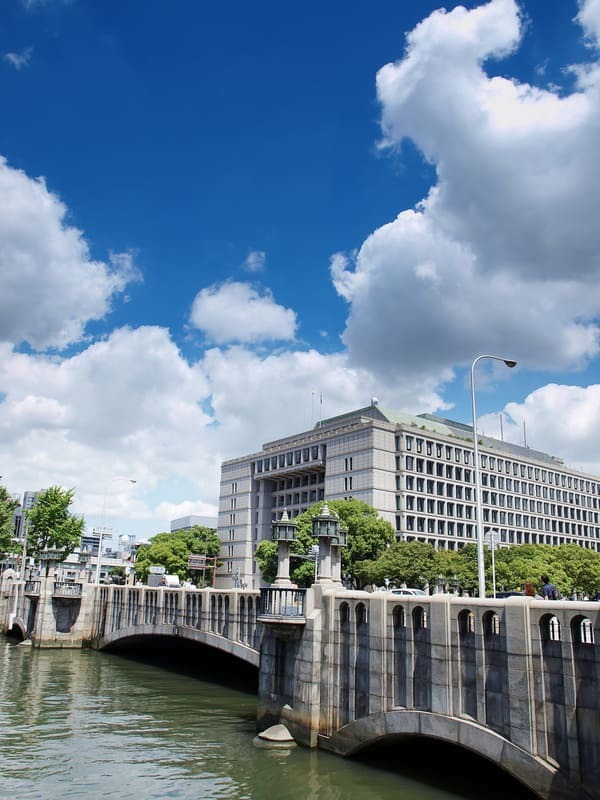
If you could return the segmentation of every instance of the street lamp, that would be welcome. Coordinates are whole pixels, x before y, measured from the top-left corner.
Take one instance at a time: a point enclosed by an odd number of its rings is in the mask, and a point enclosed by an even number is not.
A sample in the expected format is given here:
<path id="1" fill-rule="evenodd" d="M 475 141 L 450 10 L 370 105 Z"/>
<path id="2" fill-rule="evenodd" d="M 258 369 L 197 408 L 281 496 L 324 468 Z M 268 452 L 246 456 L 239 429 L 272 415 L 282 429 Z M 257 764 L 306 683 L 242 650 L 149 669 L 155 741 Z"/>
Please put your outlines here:
<path id="1" fill-rule="evenodd" d="M 492 529 L 485 533 L 484 538 L 485 543 L 488 544 L 491 551 L 492 569 L 492 590 L 493 598 L 496 599 L 496 582 L 495 559 L 495 550 L 501 538 L 500 532 L 496 530 Z"/>
<path id="2" fill-rule="evenodd" d="M 97 560 L 95 578 L 95 583 L 97 586 L 100 582 L 102 543 L 104 531 L 104 522 L 107 495 L 109 486 L 114 482 L 120 480 L 127 481 L 132 484 L 136 484 L 137 480 L 124 477 L 118 476 L 111 479 L 104 489 L 100 523 Z"/>
<path id="3" fill-rule="evenodd" d="M 490 359 L 503 362 L 509 368 L 514 368 L 518 362 L 493 355 L 480 355 L 474 359 L 471 368 L 471 389 L 472 419 L 474 450 L 475 492 L 477 537 L 478 586 L 480 598 L 485 598 L 485 582 L 484 549 L 481 489 L 479 457 L 478 450 L 478 437 L 476 423 L 475 380 L 475 368 L 478 362 L 483 359 Z"/>

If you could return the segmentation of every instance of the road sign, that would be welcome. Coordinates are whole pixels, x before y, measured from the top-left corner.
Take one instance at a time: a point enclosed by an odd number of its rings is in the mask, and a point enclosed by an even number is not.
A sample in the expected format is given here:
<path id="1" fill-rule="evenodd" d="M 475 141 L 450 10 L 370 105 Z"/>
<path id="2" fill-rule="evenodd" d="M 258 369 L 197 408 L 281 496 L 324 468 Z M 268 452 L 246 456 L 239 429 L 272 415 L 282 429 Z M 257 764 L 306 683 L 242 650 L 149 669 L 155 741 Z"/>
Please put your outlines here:
<path id="1" fill-rule="evenodd" d="M 198 570 L 205 569 L 207 565 L 207 556 L 205 555 L 191 554 L 188 558 L 188 569 L 193 570 Z"/>

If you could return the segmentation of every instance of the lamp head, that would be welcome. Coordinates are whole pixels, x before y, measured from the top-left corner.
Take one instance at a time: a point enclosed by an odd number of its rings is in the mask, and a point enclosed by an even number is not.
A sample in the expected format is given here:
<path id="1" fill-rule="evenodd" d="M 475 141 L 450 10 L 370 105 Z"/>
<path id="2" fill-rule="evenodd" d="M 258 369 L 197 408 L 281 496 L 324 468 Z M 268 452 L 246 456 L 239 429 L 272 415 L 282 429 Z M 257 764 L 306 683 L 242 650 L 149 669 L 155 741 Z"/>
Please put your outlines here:
<path id="1" fill-rule="evenodd" d="M 517 364 L 517 362 L 513 360 L 504 360 L 505 365 L 509 368 L 514 368 Z"/>

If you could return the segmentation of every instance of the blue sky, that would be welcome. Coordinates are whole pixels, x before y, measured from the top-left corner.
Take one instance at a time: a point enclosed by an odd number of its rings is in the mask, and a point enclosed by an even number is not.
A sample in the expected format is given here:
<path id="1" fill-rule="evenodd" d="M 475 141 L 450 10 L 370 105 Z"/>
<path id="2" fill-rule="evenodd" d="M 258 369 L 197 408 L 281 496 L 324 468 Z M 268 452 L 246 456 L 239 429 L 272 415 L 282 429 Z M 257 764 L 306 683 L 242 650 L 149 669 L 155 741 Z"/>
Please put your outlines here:
<path id="1" fill-rule="evenodd" d="M 113 526 L 144 539 L 186 513 L 215 513 L 221 460 L 260 449 L 262 443 L 378 398 L 382 405 L 414 412 L 429 411 L 470 422 L 469 367 L 475 355 L 491 352 L 518 360 L 517 370 L 478 368 L 478 406 L 484 431 L 494 434 L 504 413 L 504 434 L 519 443 L 526 423 L 528 444 L 600 474 L 600 393 L 598 377 L 600 124 L 600 0 L 548 2 L 501 0 L 441 8 L 437 2 L 226 3 L 90 0 L 4 0 L 0 14 L 0 339 L 0 472 L 10 492 L 57 484 L 77 488 L 77 510 L 97 525 L 106 494 L 106 515 Z"/>

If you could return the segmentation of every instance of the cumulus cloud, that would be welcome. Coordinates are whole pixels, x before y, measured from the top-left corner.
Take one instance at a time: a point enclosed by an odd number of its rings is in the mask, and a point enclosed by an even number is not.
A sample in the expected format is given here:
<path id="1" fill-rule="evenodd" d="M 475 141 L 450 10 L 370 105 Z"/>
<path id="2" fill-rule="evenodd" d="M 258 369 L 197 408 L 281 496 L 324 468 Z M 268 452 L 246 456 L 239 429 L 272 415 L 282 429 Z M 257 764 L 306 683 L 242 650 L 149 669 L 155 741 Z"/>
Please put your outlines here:
<path id="1" fill-rule="evenodd" d="M 181 355 L 165 328 L 144 327 L 134 330 L 120 329 L 76 355 L 62 359 L 16 352 L 7 344 L 0 345 L 0 392 L 5 398 L 0 404 L 0 450 L 19 455 L 3 465 L 2 473 L 13 491 L 43 487 L 53 483 L 76 487 L 87 511 L 98 509 L 107 480 L 114 475 L 133 476 L 138 482 L 137 490 L 147 492 L 173 476 L 193 479 L 197 492 L 200 488 L 214 501 L 218 477 L 214 459 L 203 447 L 203 433 L 214 420 L 201 406 L 208 396 L 209 385 L 201 366 L 189 364 Z M 136 512 L 139 516 L 150 516 L 150 509 L 139 506 Z M 120 485 L 111 488 L 111 496 L 119 497 Z"/>
<path id="2" fill-rule="evenodd" d="M 597 47 L 600 40 L 600 0 L 579 0 L 579 12 L 576 19 L 582 26 L 591 46 Z"/>
<path id="3" fill-rule="evenodd" d="M 140 279 L 130 254 L 113 254 L 108 263 L 93 260 L 82 232 L 66 223 L 67 209 L 56 194 L 49 191 L 43 178 L 32 179 L 23 172 L 10 167 L 4 158 L 0 157 L 0 313 L 0 340 L 16 343 L 26 342 L 34 349 L 62 348 L 83 338 L 86 325 L 90 320 L 102 319 L 110 311 L 113 300 L 132 281 Z"/>
<path id="4" fill-rule="evenodd" d="M 33 47 L 28 47 L 19 53 L 15 52 L 8 52 L 4 54 L 3 59 L 19 71 L 23 68 L 29 65 L 33 51 Z"/>
<path id="5" fill-rule="evenodd" d="M 250 252 L 245 260 L 244 265 L 247 271 L 254 273 L 263 271 L 266 263 L 266 251 L 254 250 Z"/>
<path id="6" fill-rule="evenodd" d="M 200 291 L 194 300 L 190 316 L 190 322 L 194 327 L 204 331 L 209 340 L 219 345 L 233 342 L 249 343 L 253 342 L 294 340 L 297 324 L 295 312 L 276 303 L 270 291 L 264 290 L 262 294 L 248 283 L 231 281 L 223 284 L 211 286 Z"/>
<path id="7" fill-rule="evenodd" d="M 15 352 L 8 344 L 0 344 L 0 451 L 19 455 L 2 464 L 2 474 L 11 491 L 40 488 L 55 483 L 77 489 L 77 511 L 86 514 L 89 524 L 97 524 L 103 501 L 111 527 L 125 511 L 129 522 L 121 525 L 121 532 L 144 531 L 146 536 L 165 529 L 167 513 L 216 514 L 221 460 L 259 449 L 266 439 L 311 427 L 322 414 L 331 415 L 368 402 L 369 375 L 348 369 L 343 356 L 325 356 L 314 351 L 285 353 L 264 358 L 241 347 L 209 350 L 197 364 L 188 363 L 165 329 L 151 326 L 135 329 L 123 328 L 69 358 Z M 113 476 L 130 476 L 138 481 L 133 489 L 126 481 L 111 483 Z"/>
<path id="8" fill-rule="evenodd" d="M 522 25 L 519 9 L 514 0 L 495 0 L 472 10 L 435 11 L 408 34 L 404 58 L 381 69 L 377 77 L 377 93 L 382 112 L 382 147 L 400 150 L 403 141 L 410 138 L 436 170 L 436 182 L 417 208 L 401 211 L 396 219 L 373 232 L 354 257 L 338 254 L 332 259 L 331 272 L 336 289 L 351 305 L 343 338 L 355 363 L 384 371 L 391 364 L 404 366 L 411 374 L 426 369 L 442 376 L 454 365 L 469 363 L 475 352 L 510 352 L 523 364 L 540 368 L 567 369 L 581 367 L 600 350 L 600 296 L 596 290 L 600 276 L 600 228 L 596 221 L 600 198 L 600 152 L 596 144 L 600 117 L 600 67 L 594 63 L 575 68 L 577 87 L 567 96 L 508 78 L 487 75 L 484 62 L 513 53 L 521 41 Z M 590 37 L 596 34 L 598 0 L 581 3 L 578 19 Z"/>
<path id="9" fill-rule="evenodd" d="M 507 441 L 527 446 L 562 458 L 568 465 L 592 474 L 600 475 L 600 430 L 598 426 L 600 415 L 600 385 L 596 384 L 585 387 L 566 385 L 549 384 L 529 394 L 522 403 L 508 403 L 504 410 L 502 430 Z M 477 426 L 488 435 L 500 437 L 500 416 L 496 414 L 483 416 Z"/>

